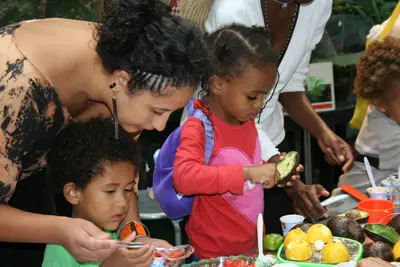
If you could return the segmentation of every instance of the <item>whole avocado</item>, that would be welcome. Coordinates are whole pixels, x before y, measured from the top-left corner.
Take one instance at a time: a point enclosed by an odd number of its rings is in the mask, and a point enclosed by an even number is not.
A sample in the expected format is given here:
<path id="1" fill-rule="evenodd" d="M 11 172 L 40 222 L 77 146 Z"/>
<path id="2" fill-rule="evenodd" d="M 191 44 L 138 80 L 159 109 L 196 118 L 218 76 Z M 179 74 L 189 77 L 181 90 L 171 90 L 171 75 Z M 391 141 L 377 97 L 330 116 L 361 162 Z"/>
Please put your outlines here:
<path id="1" fill-rule="evenodd" d="M 364 232 L 361 226 L 358 222 L 351 218 L 346 216 L 336 216 L 328 221 L 327 225 L 328 227 L 331 231 L 333 235 L 334 236 L 352 239 L 362 243 L 364 242 L 365 238 Z"/>

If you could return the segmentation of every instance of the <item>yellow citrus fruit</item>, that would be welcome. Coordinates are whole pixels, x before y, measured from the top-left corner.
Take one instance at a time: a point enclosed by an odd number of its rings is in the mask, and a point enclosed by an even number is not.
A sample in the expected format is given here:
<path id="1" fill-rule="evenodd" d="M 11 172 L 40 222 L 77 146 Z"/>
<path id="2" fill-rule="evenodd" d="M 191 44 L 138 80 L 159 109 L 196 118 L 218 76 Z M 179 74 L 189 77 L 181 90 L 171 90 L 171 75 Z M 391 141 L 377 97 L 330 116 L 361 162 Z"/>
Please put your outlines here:
<path id="1" fill-rule="evenodd" d="M 392 250 L 394 258 L 395 261 L 400 258 L 400 241 L 396 243 Z"/>
<path id="2" fill-rule="evenodd" d="M 331 242 L 332 240 L 332 233 L 328 227 L 322 224 L 315 224 L 309 228 L 307 232 L 308 240 L 311 243 L 313 243 L 318 240 L 322 240 L 325 244 Z"/>
<path id="3" fill-rule="evenodd" d="M 324 246 L 322 250 L 322 259 L 325 263 L 332 264 L 338 264 L 343 262 L 347 262 L 351 259 L 350 258 L 348 250 L 345 245 L 341 242 L 331 242 Z"/>
<path id="4" fill-rule="evenodd" d="M 296 240 L 291 242 L 286 246 L 285 247 L 285 255 L 286 259 L 291 260 L 300 261 L 304 261 L 309 260 L 312 256 L 311 246 L 307 241 L 303 240 Z"/>
<path id="5" fill-rule="evenodd" d="M 286 246 L 291 242 L 297 240 L 302 240 L 307 241 L 307 234 L 303 232 L 299 227 L 288 232 L 284 240 L 284 245 Z"/>

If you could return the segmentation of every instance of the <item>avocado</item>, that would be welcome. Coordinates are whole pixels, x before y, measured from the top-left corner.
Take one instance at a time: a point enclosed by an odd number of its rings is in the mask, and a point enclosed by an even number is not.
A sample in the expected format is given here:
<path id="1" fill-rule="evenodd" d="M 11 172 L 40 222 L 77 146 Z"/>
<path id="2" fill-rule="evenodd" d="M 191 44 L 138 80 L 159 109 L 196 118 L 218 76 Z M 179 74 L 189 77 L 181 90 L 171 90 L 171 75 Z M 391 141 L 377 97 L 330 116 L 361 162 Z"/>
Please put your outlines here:
<path id="1" fill-rule="evenodd" d="M 346 238 L 352 239 L 358 241 L 362 244 L 364 242 L 365 238 L 364 232 L 361 226 L 358 222 L 351 218 L 346 216 L 336 216 L 328 221 L 327 226 L 331 231 L 333 236 L 341 237 Z"/>
<path id="2" fill-rule="evenodd" d="M 392 227 L 396 232 L 400 234 L 400 215 L 397 215 L 393 217 L 388 224 L 388 226 Z"/>
<path id="3" fill-rule="evenodd" d="M 389 244 L 379 241 L 377 242 L 369 243 L 364 245 L 363 248 L 363 256 L 366 257 L 376 257 L 389 262 L 392 262 L 394 259 L 392 248 Z"/>
<path id="4" fill-rule="evenodd" d="M 302 224 L 298 224 L 293 227 L 293 229 L 300 228 L 303 232 L 307 233 L 308 229 L 314 224 L 308 223 L 300 223 Z"/>
<path id="5" fill-rule="evenodd" d="M 399 241 L 400 241 L 400 236 L 392 227 L 379 224 L 368 224 L 364 226 L 364 231 L 367 236 L 375 242 L 380 241 L 393 245 Z"/>
<path id="6" fill-rule="evenodd" d="M 276 167 L 279 173 L 279 177 L 278 184 L 285 184 L 290 181 L 292 176 L 296 173 L 296 169 L 298 166 L 300 161 L 300 157 L 298 153 L 295 151 L 291 151 L 286 154 L 283 159 L 276 163 Z"/>
<path id="7" fill-rule="evenodd" d="M 369 215 L 369 213 L 364 211 L 360 211 L 356 209 L 355 209 L 336 215 L 339 216 L 346 216 L 351 218 L 355 220 L 359 223 L 366 223 L 368 219 Z"/>

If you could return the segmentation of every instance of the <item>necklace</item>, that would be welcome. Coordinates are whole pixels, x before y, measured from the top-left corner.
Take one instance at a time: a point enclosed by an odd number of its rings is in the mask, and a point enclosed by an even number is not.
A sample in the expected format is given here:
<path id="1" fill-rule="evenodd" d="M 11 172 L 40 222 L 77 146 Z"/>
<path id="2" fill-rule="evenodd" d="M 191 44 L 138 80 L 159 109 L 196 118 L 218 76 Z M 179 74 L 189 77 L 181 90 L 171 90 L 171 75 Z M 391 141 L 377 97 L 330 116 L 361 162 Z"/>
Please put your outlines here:
<path id="1" fill-rule="evenodd" d="M 278 0 L 272 0 L 275 2 L 281 4 L 281 8 L 283 8 L 283 9 L 288 7 L 288 4 L 292 2 L 292 0 L 286 1 L 286 2 Z"/>
<path id="2" fill-rule="evenodd" d="M 278 66 L 282 60 L 284 55 L 285 55 L 287 49 L 293 34 L 294 29 L 296 24 L 299 12 L 299 5 L 296 5 L 295 11 L 294 12 L 292 21 L 289 34 L 285 44 L 283 48 L 280 52 L 278 59 Z M 272 40 L 270 31 L 269 27 L 268 14 L 268 3 L 267 5 L 268 0 L 261 0 L 263 15 L 264 17 L 265 27 L 268 33 L 268 37 L 270 45 L 272 46 Z M 273 1 L 283 3 L 278 0 L 273 0 Z M 284 3 L 289 3 L 289 1 Z"/>

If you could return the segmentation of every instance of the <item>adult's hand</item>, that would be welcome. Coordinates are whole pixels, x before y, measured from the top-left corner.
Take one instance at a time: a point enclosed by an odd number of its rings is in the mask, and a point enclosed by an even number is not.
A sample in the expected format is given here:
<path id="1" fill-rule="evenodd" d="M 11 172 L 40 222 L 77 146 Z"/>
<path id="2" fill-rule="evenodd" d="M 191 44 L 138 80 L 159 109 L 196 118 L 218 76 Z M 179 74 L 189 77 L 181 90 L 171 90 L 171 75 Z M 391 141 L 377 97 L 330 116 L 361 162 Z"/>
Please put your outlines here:
<path id="1" fill-rule="evenodd" d="M 322 151 L 324 152 L 326 161 L 331 165 L 343 165 L 342 170 L 344 172 L 348 171 L 351 167 L 354 161 L 354 156 L 351 147 L 341 138 L 328 128 L 318 137 L 318 143 Z"/>
<path id="2" fill-rule="evenodd" d="M 66 218 L 60 222 L 59 228 L 60 236 L 60 242 L 78 261 L 83 262 L 102 261 L 110 256 L 117 248 L 116 240 L 111 240 L 110 235 L 104 232 L 92 223 L 83 219 L 75 218 Z"/>
<path id="3" fill-rule="evenodd" d="M 293 202 L 293 208 L 296 213 L 311 218 L 316 219 L 329 216 L 329 211 L 324 207 L 320 204 L 319 197 L 323 196 L 327 198 L 330 194 L 324 187 L 318 184 L 308 185 L 304 184 L 301 180 L 297 180 L 294 185 L 295 186 L 285 188 L 286 192 Z"/>
<path id="4" fill-rule="evenodd" d="M 393 265 L 379 258 L 368 257 L 368 258 L 362 260 L 358 262 L 357 267 L 393 267 Z"/>

